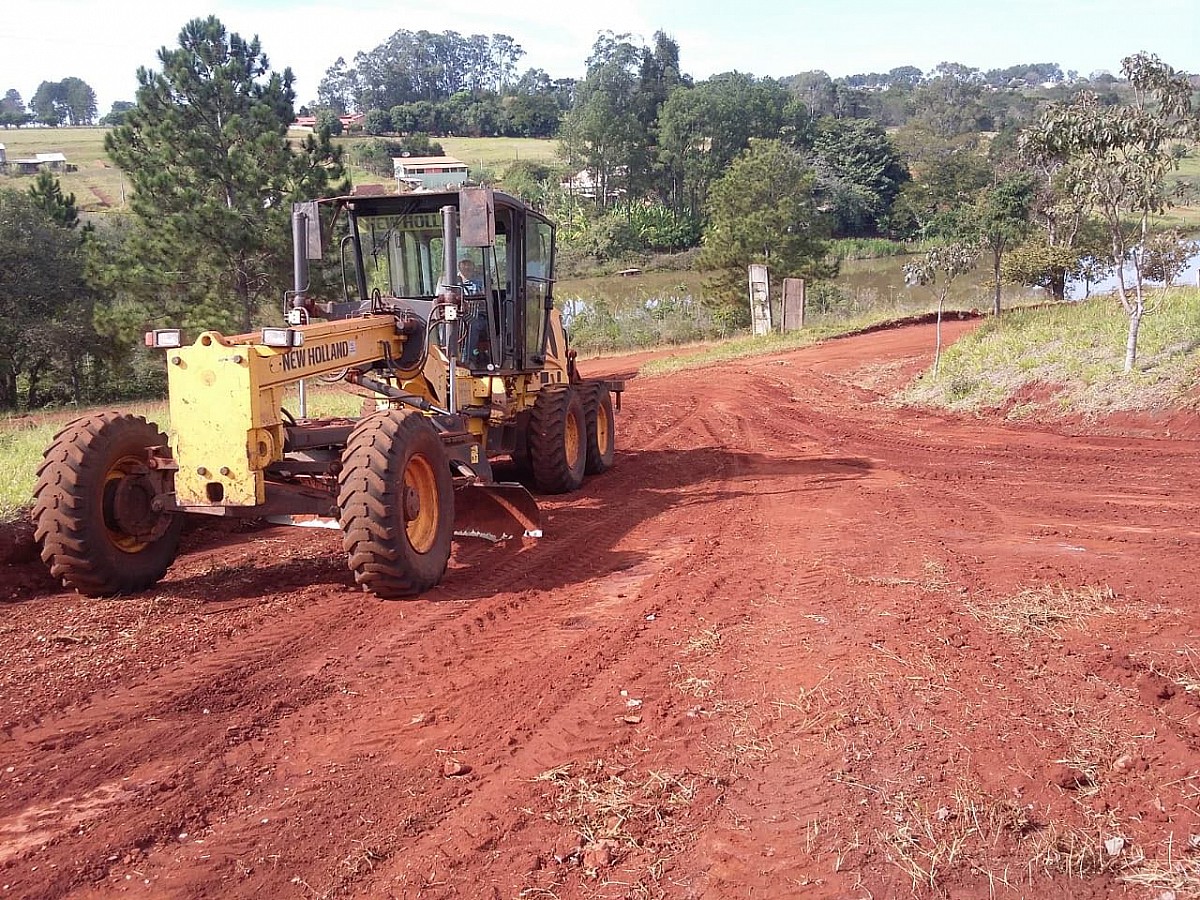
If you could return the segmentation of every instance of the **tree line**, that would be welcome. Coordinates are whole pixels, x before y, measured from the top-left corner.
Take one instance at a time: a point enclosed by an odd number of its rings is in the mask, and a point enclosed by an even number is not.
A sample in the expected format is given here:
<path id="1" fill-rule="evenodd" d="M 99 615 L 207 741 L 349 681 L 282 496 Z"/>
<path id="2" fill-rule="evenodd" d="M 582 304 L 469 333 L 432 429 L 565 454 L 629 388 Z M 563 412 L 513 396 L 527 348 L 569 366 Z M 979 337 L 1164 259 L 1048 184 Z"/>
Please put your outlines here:
<path id="1" fill-rule="evenodd" d="M 509 37 L 400 31 L 377 49 L 331 67 L 317 94 L 320 111 L 386 113 L 386 138 L 349 144 L 351 160 L 386 175 L 396 152 L 440 153 L 428 135 L 479 127 L 487 103 L 511 113 L 525 96 L 551 97 L 559 163 L 518 162 L 502 173 L 475 172 L 545 209 L 558 223 L 563 262 L 579 266 L 640 252 L 696 249 L 695 263 L 710 272 L 703 299 L 723 329 L 745 324 L 744 271 L 750 262 L 767 262 L 777 277 L 797 275 L 819 284 L 836 273 L 833 238 L 883 238 L 965 248 L 938 259 L 987 259 L 998 284 L 1002 278 L 1042 286 L 1058 297 L 1072 278 L 1093 278 L 1135 254 L 1136 277 L 1123 294 L 1132 312 L 1144 308 L 1139 279 L 1168 275 L 1183 243 L 1150 234 L 1149 217 L 1171 202 L 1166 178 L 1195 138 L 1194 83 L 1152 55 L 1130 56 L 1120 79 L 1100 73 L 1085 80 L 1045 63 L 987 73 L 949 62 L 926 74 L 913 67 L 835 80 L 816 72 L 776 80 L 733 71 L 697 81 L 682 69 L 678 42 L 662 31 L 646 42 L 609 31 L 598 36 L 580 81 L 556 81 L 538 70 L 517 71 L 524 51 Z M 106 139 L 106 150 L 132 185 L 131 208 L 81 229 L 72 199 L 45 173 L 27 193 L 0 188 L 0 406 L 93 401 L 161 387 L 161 361 L 137 348 L 141 331 L 156 324 L 237 332 L 275 316 L 290 275 L 288 212 L 291 201 L 345 191 L 343 153 L 325 126 L 298 143 L 287 140 L 296 100 L 291 70 L 272 71 L 257 39 L 245 40 L 211 17 L 187 23 L 176 47 L 160 49 L 156 67 L 137 70 L 138 92 Z M 813 292 L 836 304 L 835 285 Z M 936 264 L 921 277 L 939 278 Z"/>

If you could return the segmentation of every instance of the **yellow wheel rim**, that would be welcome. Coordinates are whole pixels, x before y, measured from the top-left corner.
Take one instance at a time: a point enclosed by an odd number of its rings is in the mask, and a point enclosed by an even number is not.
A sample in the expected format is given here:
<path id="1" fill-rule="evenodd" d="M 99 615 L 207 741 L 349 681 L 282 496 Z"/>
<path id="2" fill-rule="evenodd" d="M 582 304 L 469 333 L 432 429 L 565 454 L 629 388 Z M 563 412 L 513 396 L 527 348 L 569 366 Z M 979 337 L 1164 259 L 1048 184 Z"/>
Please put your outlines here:
<path id="1" fill-rule="evenodd" d="M 566 455 L 569 465 L 573 468 L 579 459 L 581 444 L 579 429 L 576 416 L 572 415 L 568 412 L 564 436 Z"/>
<path id="2" fill-rule="evenodd" d="M 433 468 L 424 456 L 415 455 L 409 459 L 405 468 L 403 484 L 402 513 L 409 545 L 418 553 L 428 553 L 436 541 L 441 511 L 438 504 L 437 480 Z"/>
<path id="3" fill-rule="evenodd" d="M 150 543 L 146 540 L 122 530 L 116 517 L 115 502 L 118 489 L 122 480 L 127 479 L 141 462 L 135 457 L 127 456 L 116 461 L 105 475 L 102 496 L 102 513 L 106 532 L 113 545 L 127 553 L 138 553 Z"/>
<path id="4" fill-rule="evenodd" d="M 608 450 L 610 437 L 608 418 L 603 407 L 598 405 L 596 412 L 596 438 L 597 450 L 602 454 L 606 454 Z"/>

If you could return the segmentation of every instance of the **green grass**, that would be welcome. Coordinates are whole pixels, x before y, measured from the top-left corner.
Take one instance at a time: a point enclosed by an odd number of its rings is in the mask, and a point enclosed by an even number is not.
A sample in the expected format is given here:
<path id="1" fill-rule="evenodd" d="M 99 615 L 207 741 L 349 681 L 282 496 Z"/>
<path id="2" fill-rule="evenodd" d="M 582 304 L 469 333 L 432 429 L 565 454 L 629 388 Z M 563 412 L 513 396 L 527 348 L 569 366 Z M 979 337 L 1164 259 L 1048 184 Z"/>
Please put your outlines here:
<path id="1" fill-rule="evenodd" d="M 550 139 L 512 138 L 434 137 L 433 141 L 442 145 L 446 154 L 468 164 L 474 172 L 481 168 L 488 169 L 500 175 L 507 166 L 517 160 L 529 160 L 541 162 L 555 162 L 558 141 Z M 351 169 L 352 183 L 379 182 L 382 176 L 357 169 Z M 348 149 L 351 145 L 373 139 L 359 134 L 339 136 L 334 142 Z M 293 139 L 304 136 L 299 132 L 292 132 Z"/>
<path id="2" fill-rule="evenodd" d="M 1009 414 L 1016 417 L 1038 413 L 1069 412 L 1088 416 L 1196 405 L 1195 391 L 1200 381 L 1200 291 L 1192 287 L 1153 292 L 1148 305 L 1152 311 L 1142 321 L 1136 370 L 1127 376 L 1122 373 L 1128 318 L 1115 298 L 1103 296 L 1085 302 L 1008 311 L 998 319 L 991 319 L 946 350 L 938 376 L 928 372 L 913 385 L 905 398 L 913 402 L 967 411 L 1010 406 Z"/>
<path id="3" fill-rule="evenodd" d="M 112 410 L 143 416 L 165 430 L 169 429 L 170 419 L 166 401 L 145 401 L 125 404 L 110 404 L 87 409 L 71 408 L 0 418 L 0 459 L 4 459 L 5 465 L 0 471 L 0 522 L 10 521 L 30 505 L 38 467 L 44 452 L 58 431 L 71 421 L 88 413 Z M 325 386 L 313 383 L 309 391 L 309 415 L 313 417 L 338 416 L 357 416 L 361 409 L 363 397 L 333 386 Z M 293 414 L 298 409 L 294 390 L 288 396 L 286 406 Z"/>
<path id="4" fill-rule="evenodd" d="M 924 248 L 919 242 L 908 243 L 882 238 L 839 238 L 830 242 L 828 256 L 839 260 L 854 259 L 871 259 L 900 256 L 921 252 Z"/>

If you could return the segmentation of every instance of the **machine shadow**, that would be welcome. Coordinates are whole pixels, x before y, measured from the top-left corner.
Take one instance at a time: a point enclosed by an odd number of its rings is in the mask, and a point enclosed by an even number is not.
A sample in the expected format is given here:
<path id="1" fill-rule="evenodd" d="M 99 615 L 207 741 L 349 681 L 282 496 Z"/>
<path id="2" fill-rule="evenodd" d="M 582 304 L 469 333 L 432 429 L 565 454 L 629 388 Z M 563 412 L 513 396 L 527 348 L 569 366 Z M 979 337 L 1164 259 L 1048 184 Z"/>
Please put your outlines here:
<path id="1" fill-rule="evenodd" d="M 745 497 L 787 494 L 812 497 L 846 482 L 863 478 L 874 468 L 867 458 L 835 456 L 783 456 L 715 447 L 618 452 L 615 466 L 609 472 L 587 479 L 580 490 L 568 495 L 538 495 L 543 511 L 543 538 L 492 544 L 482 540 L 456 539 L 445 580 L 417 602 L 465 602 L 518 591 L 548 591 L 625 572 L 649 560 L 651 553 L 617 548 L 632 530 L 671 509 L 689 509 L 703 517 L 713 505 Z M 173 578 L 171 574 L 147 593 L 184 600 L 199 600 L 216 610 L 230 603 L 323 586 L 336 591 L 359 591 L 344 559 L 339 532 L 331 531 L 309 537 L 329 553 L 262 564 L 252 559 L 215 563 L 210 571 Z M 183 537 L 181 558 L 263 540 L 263 535 L 287 535 L 285 526 L 259 532 L 249 522 L 223 527 L 204 524 Z M 39 561 L 21 567 L 23 588 L 5 602 L 17 602 L 64 591 Z M 496 472 L 499 479 L 514 478 L 499 465 Z M 780 478 L 784 483 L 762 484 Z"/>
<path id="2" fill-rule="evenodd" d="M 543 538 L 495 545 L 475 540 L 457 541 L 452 558 L 453 566 L 440 586 L 426 596 L 431 600 L 468 601 L 521 590 L 548 591 L 621 573 L 650 560 L 652 553 L 617 547 L 633 529 L 671 509 L 693 509 L 695 517 L 708 516 L 712 506 L 745 497 L 788 494 L 811 497 L 847 482 L 863 478 L 874 468 L 871 460 L 859 457 L 827 456 L 790 457 L 714 447 L 619 452 L 613 470 L 587 480 L 581 490 L 567 496 L 538 496 L 543 509 Z M 488 573 L 486 578 L 479 578 L 480 569 Z M 778 478 L 783 483 L 763 484 Z"/>

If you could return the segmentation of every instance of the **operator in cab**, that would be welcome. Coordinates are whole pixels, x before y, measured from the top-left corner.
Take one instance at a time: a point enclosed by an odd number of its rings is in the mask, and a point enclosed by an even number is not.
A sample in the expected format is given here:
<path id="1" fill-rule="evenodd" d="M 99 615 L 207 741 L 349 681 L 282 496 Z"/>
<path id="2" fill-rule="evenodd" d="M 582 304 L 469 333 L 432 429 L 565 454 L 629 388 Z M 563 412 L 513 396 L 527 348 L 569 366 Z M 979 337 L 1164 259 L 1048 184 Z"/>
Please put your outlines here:
<path id="1" fill-rule="evenodd" d="M 473 260 L 469 257 L 462 257 L 458 263 L 459 280 L 465 294 L 480 294 L 483 290 L 482 282 Z"/>

